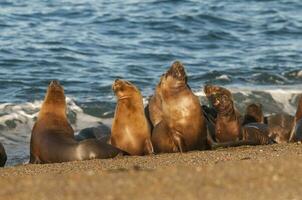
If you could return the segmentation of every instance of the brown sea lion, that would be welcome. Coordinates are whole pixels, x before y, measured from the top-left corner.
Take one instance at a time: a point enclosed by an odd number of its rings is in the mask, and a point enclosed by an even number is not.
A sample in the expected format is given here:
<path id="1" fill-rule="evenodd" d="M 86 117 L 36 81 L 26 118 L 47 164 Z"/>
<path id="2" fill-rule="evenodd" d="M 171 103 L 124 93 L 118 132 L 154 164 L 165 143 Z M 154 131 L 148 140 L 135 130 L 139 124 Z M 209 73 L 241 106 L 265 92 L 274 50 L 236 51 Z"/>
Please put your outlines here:
<path id="1" fill-rule="evenodd" d="M 269 133 L 267 125 L 256 123 L 252 123 L 242 126 L 237 113 L 236 113 L 231 92 L 225 88 L 213 85 L 205 85 L 204 90 L 206 96 L 217 113 L 217 117 L 215 121 L 215 136 L 216 142 L 220 143 L 229 144 L 229 146 L 236 146 L 246 144 L 254 145 L 261 144 L 267 144 L 272 143 L 271 139 L 268 136 Z M 242 141 L 238 143 L 234 141 Z"/>
<path id="2" fill-rule="evenodd" d="M 302 95 L 299 99 L 299 100 L 296 113 L 294 118 L 294 122 L 292 130 L 290 135 L 289 142 L 301 142 L 302 140 Z"/>
<path id="3" fill-rule="evenodd" d="M 247 107 L 244 119 L 244 121 L 243 125 L 253 122 L 254 123 L 264 123 L 268 125 L 269 129 L 269 137 L 274 141 L 277 143 L 284 143 L 288 142 L 291 128 L 292 128 L 293 118 L 291 115 L 283 113 L 276 114 L 264 117 L 261 104 L 252 103 Z"/>
<path id="4" fill-rule="evenodd" d="M 30 163 L 49 163 L 62 162 L 100 158 L 111 158 L 123 152 L 117 148 L 103 142 L 101 142 L 95 139 L 89 139 L 77 142 L 74 137 L 74 132 L 68 121 L 66 113 L 66 104 L 64 90 L 58 81 L 52 81 L 49 86 L 43 103 L 36 122 L 32 130 L 30 149 Z"/>
<path id="5" fill-rule="evenodd" d="M 151 141 L 151 132 L 150 127 L 144 112 L 143 98 L 138 88 L 131 83 L 127 81 L 117 79 L 113 84 L 112 88 L 117 98 L 117 103 L 113 120 L 111 136 L 110 140 L 111 144 L 125 151 L 131 155 L 142 155 L 153 154 L 153 147 Z"/>
<path id="6" fill-rule="evenodd" d="M 153 126 L 152 137 L 152 142 L 156 153 L 183 152 L 200 149 L 201 150 L 207 148 L 206 139 L 207 133 L 205 120 L 202 114 L 202 109 L 198 97 L 194 95 L 187 83 L 187 76 L 184 67 L 180 62 L 175 61 L 166 73 L 162 75 L 160 81 L 155 90 L 155 94 L 151 98 L 149 104 L 149 112 L 151 121 Z"/>
<path id="7" fill-rule="evenodd" d="M 0 144 L 0 167 L 4 167 L 5 164 L 7 160 L 7 157 L 6 152 L 3 145 L 2 144 L 1 142 Z"/>
<path id="8" fill-rule="evenodd" d="M 245 118 L 245 124 L 247 121 L 252 122 L 263 123 L 268 125 L 269 129 L 269 136 L 274 142 L 279 143 L 286 143 L 289 141 L 290 135 L 292 128 L 294 125 L 294 116 L 291 115 L 286 113 L 280 113 L 274 114 L 267 116 L 264 117 L 262 111 L 261 104 L 252 104 L 247 108 Z"/>
<path id="9" fill-rule="evenodd" d="M 250 123 L 264 123 L 264 117 L 262 109 L 262 105 L 258 103 L 252 103 L 248 105 L 246 109 L 242 125 L 244 125 Z"/>
<path id="10" fill-rule="evenodd" d="M 294 125 L 294 116 L 291 115 L 286 113 L 276 113 L 278 114 L 273 114 L 265 117 L 264 122 L 264 123 L 268 125 L 270 134 L 270 137 L 277 143 L 287 143 L 289 140 L 291 131 Z"/>

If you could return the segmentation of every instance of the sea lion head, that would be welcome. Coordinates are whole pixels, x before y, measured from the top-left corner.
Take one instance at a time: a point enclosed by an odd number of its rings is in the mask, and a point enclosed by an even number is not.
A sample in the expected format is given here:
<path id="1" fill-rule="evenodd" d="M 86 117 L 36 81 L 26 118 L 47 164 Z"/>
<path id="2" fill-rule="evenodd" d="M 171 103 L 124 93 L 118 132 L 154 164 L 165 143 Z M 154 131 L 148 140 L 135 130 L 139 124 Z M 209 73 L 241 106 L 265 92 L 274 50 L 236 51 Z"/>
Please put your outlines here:
<path id="1" fill-rule="evenodd" d="M 217 112 L 222 113 L 228 113 L 232 108 L 233 110 L 233 100 L 232 95 L 230 91 L 222 87 L 208 84 L 204 86 L 204 91 L 210 103 L 214 108 Z"/>
<path id="2" fill-rule="evenodd" d="M 53 113 L 65 115 L 66 113 L 66 106 L 65 95 L 63 86 L 60 85 L 59 81 L 55 80 L 52 80 L 49 85 L 43 102 L 40 113 L 45 113 L 45 112 L 49 113 L 51 112 Z"/>
<path id="3" fill-rule="evenodd" d="M 112 89 L 119 100 L 124 99 L 125 99 L 137 96 L 141 96 L 140 92 L 137 87 L 130 82 L 125 80 L 116 79 L 112 85 Z"/>
<path id="4" fill-rule="evenodd" d="M 171 66 L 167 72 L 161 76 L 160 83 L 161 88 L 177 88 L 181 86 L 185 86 L 187 83 L 187 76 L 185 70 L 185 69 L 182 63 L 178 61 L 175 61 Z"/>
<path id="5" fill-rule="evenodd" d="M 244 119 L 244 123 L 251 123 L 255 122 L 259 123 L 263 123 L 264 119 L 263 113 L 262 110 L 262 105 L 259 103 L 252 103 L 247 106 Z"/>

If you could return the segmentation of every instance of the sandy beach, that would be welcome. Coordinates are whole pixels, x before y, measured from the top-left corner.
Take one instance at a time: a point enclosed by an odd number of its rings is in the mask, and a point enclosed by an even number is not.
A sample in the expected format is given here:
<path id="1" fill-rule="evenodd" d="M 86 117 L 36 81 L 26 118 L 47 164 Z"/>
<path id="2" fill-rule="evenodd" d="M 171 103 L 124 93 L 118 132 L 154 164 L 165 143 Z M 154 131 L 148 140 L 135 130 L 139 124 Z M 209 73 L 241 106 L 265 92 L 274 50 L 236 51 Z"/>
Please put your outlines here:
<path id="1" fill-rule="evenodd" d="M 121 157 L 105 160 L 95 160 L 54 164 L 36 165 L 27 164 L 0 169 L 0 197 L 5 200 L 14 199 L 40 199 L 146 199 L 250 199 L 300 199 L 300 189 L 302 173 L 302 144 L 297 144 L 277 145 L 249 147 L 248 146 L 210 151 L 197 151 L 182 154 L 178 153 L 139 157 Z"/>

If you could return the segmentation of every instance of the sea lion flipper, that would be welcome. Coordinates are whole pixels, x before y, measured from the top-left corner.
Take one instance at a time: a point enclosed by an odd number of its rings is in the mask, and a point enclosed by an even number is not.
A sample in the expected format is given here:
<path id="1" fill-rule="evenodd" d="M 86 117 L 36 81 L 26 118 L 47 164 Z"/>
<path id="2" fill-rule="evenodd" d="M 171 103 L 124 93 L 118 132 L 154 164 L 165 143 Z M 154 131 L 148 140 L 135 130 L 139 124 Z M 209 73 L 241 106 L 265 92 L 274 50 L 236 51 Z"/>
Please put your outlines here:
<path id="1" fill-rule="evenodd" d="M 145 140 L 145 145 L 144 149 L 145 155 L 153 155 L 154 153 L 154 149 L 150 138 L 149 138 Z"/>
<path id="2" fill-rule="evenodd" d="M 174 131 L 172 135 L 173 140 L 179 151 L 179 152 L 184 153 L 182 152 L 186 152 L 186 148 L 185 141 L 181 133 L 177 131 Z"/>
<path id="3" fill-rule="evenodd" d="M 29 163 L 32 164 L 40 164 L 41 163 L 40 159 L 35 156 L 31 153 L 30 154 L 30 159 Z"/>

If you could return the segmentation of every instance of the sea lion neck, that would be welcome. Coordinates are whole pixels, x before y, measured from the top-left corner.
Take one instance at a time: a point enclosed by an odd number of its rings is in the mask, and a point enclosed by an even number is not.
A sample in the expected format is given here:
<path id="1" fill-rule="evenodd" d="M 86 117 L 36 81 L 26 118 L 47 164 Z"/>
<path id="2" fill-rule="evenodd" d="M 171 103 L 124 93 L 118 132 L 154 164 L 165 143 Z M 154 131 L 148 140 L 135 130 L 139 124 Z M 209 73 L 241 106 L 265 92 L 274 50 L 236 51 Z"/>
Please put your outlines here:
<path id="1" fill-rule="evenodd" d="M 236 115 L 234 106 L 232 104 L 230 105 L 225 109 L 221 110 L 219 109 L 215 109 L 218 115 L 226 117 L 233 117 L 231 116 Z"/>
<path id="2" fill-rule="evenodd" d="M 38 120 L 48 115 L 54 115 L 62 119 L 66 119 L 67 121 L 66 108 L 66 104 L 64 105 L 58 105 L 46 102 L 42 104 L 38 117 Z"/>
<path id="3" fill-rule="evenodd" d="M 182 91 L 188 89 L 187 85 L 184 83 L 180 83 L 182 84 L 178 84 L 168 87 L 170 88 L 166 91 L 169 92 L 173 93 Z"/>
<path id="4" fill-rule="evenodd" d="M 167 72 L 166 71 L 166 76 L 170 76 L 177 80 L 186 82 L 187 78 L 186 74 L 185 69 L 182 63 L 178 61 L 175 61 L 171 66 Z"/>
<path id="5" fill-rule="evenodd" d="M 65 119 L 67 120 L 66 112 L 67 108 L 64 91 L 62 87 L 60 86 L 53 86 L 53 83 L 51 83 L 48 89 L 46 94 L 38 116 L 38 120 L 50 114 L 62 118 L 60 119 Z"/>

